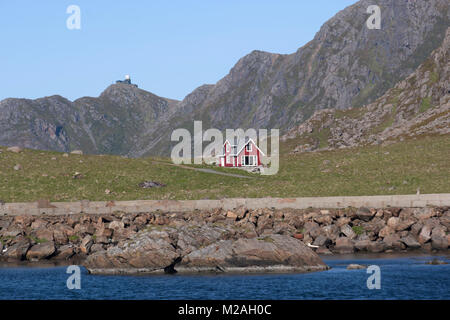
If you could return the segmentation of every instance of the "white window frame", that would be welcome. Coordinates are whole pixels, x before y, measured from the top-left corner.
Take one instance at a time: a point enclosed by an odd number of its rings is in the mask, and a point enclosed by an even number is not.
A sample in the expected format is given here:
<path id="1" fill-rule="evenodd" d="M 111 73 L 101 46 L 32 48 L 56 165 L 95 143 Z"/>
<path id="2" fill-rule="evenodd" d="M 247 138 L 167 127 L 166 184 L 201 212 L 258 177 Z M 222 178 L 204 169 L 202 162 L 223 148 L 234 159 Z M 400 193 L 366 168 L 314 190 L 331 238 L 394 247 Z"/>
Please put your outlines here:
<path id="1" fill-rule="evenodd" d="M 251 152 L 252 150 L 252 145 L 250 141 L 246 146 L 245 149 L 246 147 L 246 151 Z"/>

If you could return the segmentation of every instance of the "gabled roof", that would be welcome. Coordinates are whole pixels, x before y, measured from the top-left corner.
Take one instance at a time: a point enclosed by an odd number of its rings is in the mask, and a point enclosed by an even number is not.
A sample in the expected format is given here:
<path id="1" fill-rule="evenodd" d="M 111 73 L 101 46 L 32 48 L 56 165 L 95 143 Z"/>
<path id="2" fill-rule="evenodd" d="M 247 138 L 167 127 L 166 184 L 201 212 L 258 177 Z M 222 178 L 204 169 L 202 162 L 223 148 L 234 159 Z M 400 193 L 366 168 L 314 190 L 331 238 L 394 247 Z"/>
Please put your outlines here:
<path id="1" fill-rule="evenodd" d="M 251 142 L 253 143 L 253 144 L 259 151 L 263 156 L 265 156 L 264 152 L 261 150 L 253 140 L 254 139 L 249 138 L 249 140 L 248 140 L 244 143 L 242 145 L 238 152 L 233 154 L 231 153 L 230 152 L 229 156 L 237 156 L 241 152 L 243 148 Z M 230 140 L 226 139 L 223 145 L 224 145 L 228 142 L 229 143 L 231 147 L 238 147 L 238 145 L 233 145 L 228 141 Z M 224 154 L 220 154 L 222 155 L 218 155 L 215 157 L 221 157 L 226 155 Z"/>
<path id="2" fill-rule="evenodd" d="M 238 152 L 235 154 L 237 155 L 241 154 L 240 153 L 246 145 L 248 145 L 251 141 L 253 144 L 259 151 L 263 156 L 265 156 L 264 152 L 261 150 L 253 140 L 253 139 L 250 138 L 247 142 L 245 142 Z"/>

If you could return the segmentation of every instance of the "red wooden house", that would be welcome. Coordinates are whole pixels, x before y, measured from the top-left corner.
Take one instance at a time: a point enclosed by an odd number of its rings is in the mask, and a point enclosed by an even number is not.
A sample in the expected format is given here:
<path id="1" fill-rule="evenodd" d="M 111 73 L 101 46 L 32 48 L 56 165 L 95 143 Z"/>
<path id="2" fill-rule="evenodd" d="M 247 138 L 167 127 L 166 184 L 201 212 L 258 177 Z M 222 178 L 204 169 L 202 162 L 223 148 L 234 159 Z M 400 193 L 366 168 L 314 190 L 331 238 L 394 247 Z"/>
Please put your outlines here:
<path id="1" fill-rule="evenodd" d="M 252 139 L 248 139 L 247 141 L 240 146 L 231 144 L 227 139 L 223 146 L 223 153 L 218 156 L 218 162 L 219 166 L 224 167 L 255 167 L 261 165 L 261 156 L 264 156 L 264 154 Z"/>

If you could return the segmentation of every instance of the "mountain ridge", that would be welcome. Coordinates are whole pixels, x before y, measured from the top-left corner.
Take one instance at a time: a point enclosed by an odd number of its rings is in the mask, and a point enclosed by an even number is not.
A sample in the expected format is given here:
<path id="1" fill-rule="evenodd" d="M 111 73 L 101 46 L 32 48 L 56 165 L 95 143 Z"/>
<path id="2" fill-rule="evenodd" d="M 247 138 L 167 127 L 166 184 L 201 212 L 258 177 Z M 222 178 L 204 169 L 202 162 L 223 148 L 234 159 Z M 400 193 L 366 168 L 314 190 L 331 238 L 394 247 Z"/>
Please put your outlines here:
<path id="1" fill-rule="evenodd" d="M 372 103 L 361 108 L 348 109 L 344 111 L 329 109 L 318 111 L 307 121 L 292 129 L 282 137 L 283 141 L 293 140 L 297 139 L 300 143 L 293 149 L 292 153 L 321 150 L 328 150 L 374 144 L 385 144 L 422 135 L 429 135 L 436 134 L 441 135 L 450 134 L 450 87 L 448 83 L 450 76 L 450 28 L 448 28 L 442 45 L 438 48 L 412 73 L 404 80 L 398 83 L 384 95 Z"/>
<path id="2" fill-rule="evenodd" d="M 382 30 L 368 30 L 364 23 L 368 17 L 366 9 L 373 1 L 361 0 L 339 12 L 325 23 L 310 42 L 291 54 L 280 54 L 254 50 L 237 61 L 229 73 L 215 84 L 205 84 L 195 89 L 181 101 L 160 97 L 147 91 L 122 84 L 115 84 L 108 87 L 97 97 L 84 97 L 71 101 L 59 96 L 52 96 L 34 100 L 8 99 L 0 101 L 0 144 L 63 151 L 82 149 L 88 153 L 102 153 L 119 154 L 134 157 L 148 155 L 167 155 L 170 151 L 170 132 L 177 128 L 192 129 L 193 120 L 203 120 L 204 128 L 213 127 L 222 130 L 229 128 L 279 128 L 285 133 L 306 120 L 318 110 L 331 108 L 339 110 L 362 106 L 374 101 L 416 69 L 442 41 L 449 22 L 449 4 L 444 0 L 431 0 L 426 2 L 381 0 L 375 1 L 382 11 Z"/>

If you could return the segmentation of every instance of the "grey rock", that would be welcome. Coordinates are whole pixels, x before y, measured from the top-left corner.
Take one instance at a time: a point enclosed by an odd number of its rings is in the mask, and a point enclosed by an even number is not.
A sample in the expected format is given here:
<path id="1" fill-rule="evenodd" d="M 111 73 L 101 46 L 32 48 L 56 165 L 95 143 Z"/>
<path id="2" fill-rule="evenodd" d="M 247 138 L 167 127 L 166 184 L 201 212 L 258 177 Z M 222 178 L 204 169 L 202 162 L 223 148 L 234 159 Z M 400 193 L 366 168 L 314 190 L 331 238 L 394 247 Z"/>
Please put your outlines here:
<path id="1" fill-rule="evenodd" d="M 348 265 L 346 269 L 349 270 L 365 269 L 367 268 L 367 266 L 356 264 L 352 264 Z"/>
<path id="2" fill-rule="evenodd" d="M 350 253 L 354 252 L 354 244 L 352 240 L 346 237 L 339 237 L 341 238 L 337 238 L 335 243 L 334 250 L 335 251 L 339 253 Z"/>
<path id="3" fill-rule="evenodd" d="M 26 240 L 20 240 L 20 241 L 9 247 L 7 247 L 7 251 L 3 254 L 7 259 L 16 260 L 21 260 L 25 259 L 26 255 L 27 252 L 30 246 L 30 243 Z"/>
<path id="4" fill-rule="evenodd" d="M 187 272 L 190 271 L 215 271 L 224 272 L 243 271 L 247 272 L 272 271 L 311 271 L 326 270 L 327 266 L 322 261 L 317 254 L 307 247 L 300 241 L 291 237 L 273 234 L 264 238 L 243 239 L 239 239 L 235 241 L 223 240 L 193 252 L 183 258 L 180 264 L 175 267 L 177 271 Z"/>
<path id="5" fill-rule="evenodd" d="M 345 236 L 351 239 L 354 239 L 356 237 L 356 233 L 353 230 L 349 225 L 345 225 L 341 227 L 340 230 Z"/>
<path id="6" fill-rule="evenodd" d="M 431 242 L 433 250 L 434 249 L 443 250 L 447 250 L 448 248 L 449 243 L 448 242 L 448 238 L 445 236 L 433 235 L 431 238 Z"/>
<path id="7" fill-rule="evenodd" d="M 420 248 L 420 243 L 415 240 L 411 235 L 405 237 L 400 239 L 400 241 L 404 243 L 408 248 L 415 249 Z"/>
<path id="8" fill-rule="evenodd" d="M 360 219 L 367 222 L 368 221 L 370 221 L 373 216 L 374 216 L 375 212 L 372 213 L 370 209 L 366 207 L 362 207 L 358 209 L 356 213 L 356 216 Z"/>
<path id="9" fill-rule="evenodd" d="M 55 246 L 53 241 L 47 241 L 49 242 L 40 243 L 35 245 L 30 248 L 26 254 L 26 258 L 31 261 L 37 261 L 48 258 L 56 251 Z"/>

